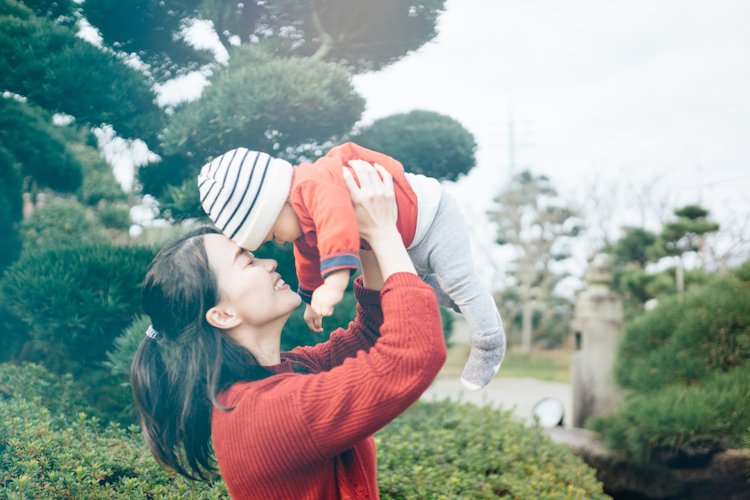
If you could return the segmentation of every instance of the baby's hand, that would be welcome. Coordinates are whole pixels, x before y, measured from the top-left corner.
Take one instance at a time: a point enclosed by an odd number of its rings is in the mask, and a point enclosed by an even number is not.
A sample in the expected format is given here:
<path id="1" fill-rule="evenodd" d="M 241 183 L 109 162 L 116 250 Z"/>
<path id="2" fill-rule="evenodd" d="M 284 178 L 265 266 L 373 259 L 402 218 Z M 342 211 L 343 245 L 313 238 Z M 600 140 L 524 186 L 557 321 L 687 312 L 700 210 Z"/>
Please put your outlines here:
<path id="1" fill-rule="evenodd" d="M 315 332 L 322 332 L 322 316 L 317 314 L 313 309 L 310 304 L 307 304 L 303 317 L 309 328 L 311 330 Z"/>
<path id="2" fill-rule="evenodd" d="M 335 305 L 342 300 L 343 296 L 344 290 L 326 283 L 324 283 L 315 290 L 312 295 L 311 305 L 314 312 L 321 316 L 331 316 Z"/>

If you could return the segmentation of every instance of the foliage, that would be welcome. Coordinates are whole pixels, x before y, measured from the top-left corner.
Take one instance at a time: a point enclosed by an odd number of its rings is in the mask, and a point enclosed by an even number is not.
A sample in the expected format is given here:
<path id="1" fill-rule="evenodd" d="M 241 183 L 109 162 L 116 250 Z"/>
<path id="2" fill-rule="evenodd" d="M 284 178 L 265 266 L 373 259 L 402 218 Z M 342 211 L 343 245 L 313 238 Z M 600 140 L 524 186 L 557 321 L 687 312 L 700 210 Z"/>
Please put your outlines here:
<path id="1" fill-rule="evenodd" d="M 31 176 L 41 186 L 47 186 L 58 191 L 72 192 L 78 189 L 82 180 L 81 167 L 75 156 L 67 147 L 67 141 L 59 127 L 53 126 L 51 115 L 39 107 L 11 98 L 0 98 L 0 144 L 10 152 L 20 164 L 24 176 Z"/>
<path id="2" fill-rule="evenodd" d="M 98 209 L 98 216 L 101 222 L 106 228 L 119 230 L 123 231 L 127 231 L 130 226 L 130 220 L 129 209 L 127 205 L 119 204 L 107 204 Z"/>
<path id="3" fill-rule="evenodd" d="M 298 0 L 275 0 L 270 6 L 273 13 L 291 17 L 299 27 L 301 40 L 310 40 L 297 48 L 299 55 L 346 64 L 360 70 L 378 69 L 399 59 L 435 37 L 438 17 L 444 8 L 445 0 L 428 0 L 416 4 L 407 0 L 389 0 L 380 2 L 329 0 L 302 1 Z"/>
<path id="4" fill-rule="evenodd" d="M 323 141 L 334 135 L 348 132 L 364 111 L 364 101 L 355 91 L 351 81 L 351 75 L 344 69 L 317 61 L 279 58 L 265 54 L 257 47 L 250 46 L 246 48 L 237 48 L 232 52 L 255 52 L 255 64 L 235 66 L 231 57 L 228 70 L 214 76 L 200 99 L 189 104 L 174 114 L 165 137 L 165 154 L 190 154 L 201 166 L 208 157 L 215 157 L 240 146 L 273 154 L 277 151 L 308 141 Z"/>
<path id="5" fill-rule="evenodd" d="M 657 239 L 657 235 L 649 231 L 642 228 L 632 227 L 623 227 L 623 236 L 618 240 L 604 249 L 604 252 L 610 256 L 611 263 L 615 265 L 624 265 L 630 263 L 635 263 L 641 268 L 653 260 L 653 251 L 651 250 Z"/>
<path id="6" fill-rule="evenodd" d="M 635 460 L 649 460 L 653 455 L 694 454 L 697 447 L 718 447 L 737 444 L 750 425 L 750 294 L 750 262 L 746 262 L 737 272 L 716 276 L 705 285 L 662 301 L 658 307 L 626 325 L 614 371 L 617 382 L 632 393 L 623 406 L 611 415 L 595 420 L 591 425 L 602 433 L 606 442 Z"/>
<path id="7" fill-rule="evenodd" d="M 196 16 L 211 22 L 222 45 L 229 51 L 236 44 L 259 43 L 272 50 L 276 55 L 305 57 L 342 64 L 357 70 L 373 70 L 396 61 L 435 37 L 438 17 L 444 9 L 444 0 L 430 0 L 417 5 L 405 0 L 391 0 L 378 2 L 329 0 L 302 1 L 296 0 L 274 0 L 238 3 L 226 0 L 140 0 L 129 2 L 106 0 L 88 0 L 83 6 L 83 13 L 101 32 L 105 42 L 126 51 L 139 53 L 156 77 L 161 80 L 214 60 L 212 55 L 189 46 L 181 36 L 176 36 L 184 25 L 189 25 Z"/>
<path id="8" fill-rule="evenodd" d="M 67 146 L 77 159 L 83 175 L 83 181 L 77 194 L 82 203 L 91 206 L 95 206 L 103 200 L 108 201 L 123 202 L 127 200 L 127 196 L 114 176 L 111 165 L 102 158 L 98 150 L 91 146 L 80 142 L 68 142 Z"/>
<path id="9" fill-rule="evenodd" d="M 559 304 L 559 300 L 553 297 L 552 293 L 557 283 L 567 275 L 555 271 L 554 264 L 570 257 L 569 250 L 570 240 L 578 235 L 581 229 L 577 213 L 563 202 L 549 179 L 542 175 L 537 176 L 527 170 L 513 177 L 512 183 L 495 198 L 498 207 L 487 214 L 498 226 L 497 244 L 512 246 L 516 255 L 511 274 L 516 283 L 502 292 L 500 302 L 504 309 L 501 316 L 508 319 L 508 335 L 513 335 L 514 318 L 521 315 L 521 334 L 523 350 L 528 353 L 531 349 L 534 317 L 537 308 L 546 311 Z M 546 320 L 568 322 L 570 317 L 553 315 Z M 557 329 L 548 323 L 546 327 L 550 332 Z"/>
<path id="10" fill-rule="evenodd" d="M 0 387 L 14 388 L 0 395 L 0 473 L 1 479 L 0 499 L 31 498 L 82 499 L 140 498 L 181 499 L 207 499 L 229 498 L 224 484 L 218 480 L 215 484 L 196 484 L 162 470 L 147 450 L 137 426 L 133 425 L 126 430 L 113 421 L 106 426 L 100 418 L 81 412 L 73 397 L 77 388 L 69 378 L 56 382 L 50 375 L 34 365 L 19 368 L 3 365 L 0 369 Z"/>
<path id="11" fill-rule="evenodd" d="M 18 165 L 13 155 L 0 145 L 0 272 L 17 258 L 21 247 L 20 241 L 17 236 L 17 231 L 16 227 L 22 216 L 22 211 L 21 180 Z"/>
<path id="12" fill-rule="evenodd" d="M 674 296 L 665 300 L 655 309 L 639 317 L 627 325 L 620 346 L 615 369 L 616 381 L 626 388 L 641 392 L 649 392 L 673 385 L 685 385 L 698 384 L 715 371 L 728 371 L 736 367 L 745 366 L 750 358 L 750 289 L 732 274 L 718 276 L 705 286 L 688 291 L 684 296 Z"/>
<path id="13" fill-rule="evenodd" d="M 559 499 L 605 499 L 601 485 L 595 478 L 594 471 L 572 454 L 568 446 L 554 443 L 537 428 L 526 427 L 514 419 L 510 413 L 472 405 L 463 405 L 446 401 L 435 403 L 419 402 L 375 436 L 378 451 L 378 474 L 381 499 L 453 498 L 477 499 L 498 497 L 523 500 L 534 498 Z"/>
<path id="14" fill-rule="evenodd" d="M 391 156 L 403 164 L 406 171 L 440 179 L 454 181 L 476 165 L 475 153 L 477 146 L 473 135 L 453 118 L 435 112 L 415 110 L 408 113 L 396 114 L 377 120 L 349 139 L 362 146 Z"/>
<path id="15" fill-rule="evenodd" d="M 699 250 L 701 239 L 707 233 L 716 231 L 720 228 L 718 224 L 707 221 L 708 211 L 696 205 L 689 205 L 674 211 L 679 220 L 667 223 L 664 227 L 660 242 L 664 252 L 668 255 L 681 255 L 686 252 Z"/>
<path id="16" fill-rule="evenodd" d="M 118 133 L 125 137 L 139 137 L 151 145 L 156 145 L 156 136 L 163 122 L 163 114 L 155 103 L 155 95 L 151 89 L 144 74 L 126 65 L 111 51 L 104 51 L 77 37 L 73 29 L 36 16 L 28 8 L 13 0 L 0 0 L 0 67 L 5 68 L 0 74 L 0 88 L 19 94 L 51 112 L 61 112 L 74 116 L 78 123 L 96 126 L 103 123 L 111 124 Z"/>
<path id="17" fill-rule="evenodd" d="M 121 335 L 114 339 L 113 344 L 114 350 L 106 353 L 108 361 L 103 363 L 110 371 L 113 375 L 122 377 L 127 379 L 125 383 L 129 384 L 132 363 L 135 353 L 141 342 L 145 337 L 145 333 L 147 329 L 151 324 L 151 320 L 147 315 L 139 314 L 134 319 L 128 327 L 124 329 Z"/>
<path id="18" fill-rule="evenodd" d="M 603 434 L 605 446 L 622 452 L 634 461 L 645 462 L 654 459 L 669 461 L 681 457 L 687 458 L 708 450 L 713 451 L 726 447 L 742 446 L 742 439 L 749 434 L 750 422 L 750 369 L 744 367 L 725 372 L 715 372 L 703 380 L 699 386 L 671 385 L 649 393 L 636 393 L 615 413 L 592 419 L 590 427 Z"/>
<path id="19" fill-rule="evenodd" d="M 213 483 L 193 483 L 161 469 L 148 452 L 137 426 L 123 427 L 86 415 L 86 406 L 71 378 L 58 379 L 39 366 L 29 365 L 20 368 L 5 364 L 0 366 L 0 491 L 0 499 L 23 498 L 97 499 L 128 498 L 192 499 L 196 500 L 228 498 L 226 487 L 218 477 Z M 602 499 L 606 498 L 591 469 L 571 453 L 567 446 L 555 444 L 537 428 L 529 428 L 512 419 L 510 413 L 444 401 L 439 403 L 418 403 L 376 435 L 379 485 L 382 499 L 401 498 L 493 498 Z"/>
<path id="20" fill-rule="evenodd" d="M 91 215 L 88 215 L 85 207 L 73 199 L 52 200 L 43 207 L 36 209 L 30 217 L 22 221 L 20 225 L 20 234 L 24 248 L 48 248 L 52 246 L 61 244 L 86 243 L 94 244 L 108 242 L 108 236 L 102 223 Z"/>
<path id="21" fill-rule="evenodd" d="M 76 382 L 71 374 L 66 374 L 61 377 L 54 374 L 41 365 L 32 363 L 26 363 L 20 366 L 8 363 L 0 363 L 0 406 L 12 398 L 37 401 L 39 408 L 46 408 L 52 414 L 64 413 L 71 414 L 83 411 L 92 414 L 96 413 L 87 397 L 87 392 Z M 1 432 L 2 439 L 7 437 Z"/>
<path id="22" fill-rule="evenodd" d="M 70 372 L 77 375 L 98 370 L 115 337 L 129 324 L 140 309 L 141 297 L 140 285 L 148 265 L 155 255 L 153 249 L 141 247 L 116 247 L 108 244 L 90 245 L 81 243 L 76 245 L 55 244 L 25 250 L 18 261 L 8 269 L 0 282 L 0 290 L 4 303 L 11 313 L 25 324 L 25 330 L 4 332 L 7 337 L 28 335 L 23 347 L 24 357 L 19 359 L 19 352 L 2 353 L 9 358 L 13 356 L 20 360 L 41 362 L 56 373 Z"/>

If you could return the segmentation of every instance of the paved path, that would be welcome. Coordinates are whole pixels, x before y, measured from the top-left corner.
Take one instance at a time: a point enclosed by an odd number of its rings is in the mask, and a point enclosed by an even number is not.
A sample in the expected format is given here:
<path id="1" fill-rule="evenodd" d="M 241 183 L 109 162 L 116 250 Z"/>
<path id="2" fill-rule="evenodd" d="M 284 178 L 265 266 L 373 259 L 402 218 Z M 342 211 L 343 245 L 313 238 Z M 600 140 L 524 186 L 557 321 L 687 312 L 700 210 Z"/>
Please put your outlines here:
<path id="1" fill-rule="evenodd" d="M 441 372 L 435 381 L 422 397 L 423 400 L 441 400 L 447 397 L 453 400 L 480 405 L 490 404 L 495 408 L 514 409 L 515 416 L 532 423 L 531 412 L 536 403 L 547 397 L 554 397 L 563 403 L 565 413 L 563 421 L 565 427 L 572 427 L 572 385 L 566 383 L 527 378 L 503 377 L 502 372 L 497 376 L 484 388 L 478 391 L 472 391 L 467 389 L 462 385 L 457 375 Z M 462 315 L 455 315 L 451 340 L 456 349 L 469 346 L 469 335 L 470 331 Z"/>
<path id="2" fill-rule="evenodd" d="M 572 392 L 571 385 L 566 383 L 541 380 L 528 378 L 496 377 L 483 389 L 479 391 L 471 391 L 465 388 L 457 377 L 439 376 L 422 397 L 423 400 L 441 400 L 447 397 L 456 401 L 481 405 L 491 405 L 495 408 L 509 409 L 514 408 L 515 415 L 531 423 L 531 413 L 535 404 L 546 397 L 552 397 L 561 401 L 565 409 L 565 414 L 563 422 L 566 427 L 571 426 L 572 404 Z"/>

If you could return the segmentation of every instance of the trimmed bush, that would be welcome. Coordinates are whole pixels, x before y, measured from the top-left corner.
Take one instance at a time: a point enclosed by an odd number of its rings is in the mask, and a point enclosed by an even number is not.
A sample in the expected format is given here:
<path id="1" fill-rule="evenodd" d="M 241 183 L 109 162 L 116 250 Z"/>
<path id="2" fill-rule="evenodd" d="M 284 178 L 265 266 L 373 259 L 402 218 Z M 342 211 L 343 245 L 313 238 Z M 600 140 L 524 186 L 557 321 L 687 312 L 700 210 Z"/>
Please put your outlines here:
<path id="1" fill-rule="evenodd" d="M 497 498 L 525 500 L 530 499 L 605 499 L 601 484 L 596 480 L 594 471 L 573 455 L 568 446 L 555 443 L 538 428 L 527 427 L 513 418 L 512 413 L 489 408 L 458 404 L 446 401 L 433 403 L 419 402 L 388 426 L 375 435 L 378 451 L 378 474 L 381 499 L 440 499 L 444 498 L 479 499 Z"/>
<path id="2" fill-rule="evenodd" d="M 70 379 L 60 380 L 33 365 L 20 368 L 4 365 L 0 370 L 0 387 L 12 386 L 18 390 L 0 395 L 0 499 L 42 498 L 91 500 L 98 499 L 129 498 L 190 499 L 201 500 L 229 498 L 225 485 L 219 480 L 215 484 L 193 483 L 161 469 L 149 453 L 142 439 L 138 426 L 132 425 L 126 430 L 116 423 L 104 425 L 100 419 L 79 411 L 75 402 L 55 395 L 69 393 L 76 388 Z M 29 391 L 23 391 L 17 388 L 17 383 Z"/>
<path id="3" fill-rule="evenodd" d="M 352 137 L 352 141 L 365 147 L 389 155 L 402 163 L 406 171 L 446 180 L 454 181 L 466 173 L 476 165 L 475 153 L 477 145 L 473 135 L 455 119 L 433 111 L 414 110 L 410 112 L 392 115 L 377 120 Z"/>
<path id="4" fill-rule="evenodd" d="M 77 376 L 85 372 L 100 369 L 106 351 L 112 347 L 112 342 L 132 320 L 141 308 L 141 283 L 148 265 L 154 257 L 154 250 L 146 247 L 120 247 L 103 244 L 99 245 L 54 245 L 26 250 L 18 261 L 9 268 L 0 283 L 0 291 L 7 309 L 27 326 L 25 331 L 5 331 L 4 336 L 28 335 L 22 360 L 40 362 L 56 373 L 70 372 Z M 21 354 L 16 353 L 2 353 L 7 358 Z"/>
<path id="5" fill-rule="evenodd" d="M 626 388 L 639 392 L 648 392 L 661 389 L 672 384 L 689 385 L 699 384 L 716 371 L 726 371 L 747 365 L 750 358 L 750 285 L 731 273 L 718 276 L 704 287 L 698 287 L 684 294 L 666 299 L 655 309 L 641 316 L 626 326 L 615 367 L 615 375 L 617 382 Z M 742 267 L 750 267 L 749 262 Z"/>
<path id="6" fill-rule="evenodd" d="M 123 427 L 103 422 L 82 412 L 80 403 L 60 395 L 70 394 L 75 387 L 70 378 L 58 379 L 40 367 L 29 365 L 22 368 L 0 364 L 0 387 L 11 386 L 18 389 L 0 394 L 0 499 L 23 498 L 95 499 L 144 498 L 195 500 L 229 498 L 225 485 L 218 477 L 213 484 L 192 482 L 161 469 L 147 450 L 137 426 Z M 510 413 L 445 401 L 440 403 L 419 403 L 377 434 L 379 485 L 382 499 L 500 498 L 511 499 L 606 499 L 592 469 L 572 454 L 567 446 L 555 444 L 537 428 L 529 428 L 514 420 Z"/>
<path id="7" fill-rule="evenodd" d="M 47 248 L 63 244 L 86 243 L 93 244 L 109 242 L 109 237 L 102 223 L 92 216 L 88 216 L 85 207 L 73 199 L 61 199 L 52 201 L 43 207 L 35 210 L 31 217 L 22 221 L 20 225 L 20 233 L 24 248 Z"/>
<path id="8" fill-rule="evenodd" d="M 0 145 L 0 272 L 17 258 L 20 252 L 21 244 L 17 235 L 17 223 L 22 219 L 22 199 L 21 190 L 22 182 L 19 170 L 19 165 L 12 154 Z"/>
<path id="9" fill-rule="evenodd" d="M 669 461 L 681 457 L 689 458 L 729 446 L 739 446 L 750 427 L 750 278 L 750 261 L 736 271 L 714 277 L 705 285 L 665 300 L 655 309 L 639 317 L 627 325 L 615 365 L 615 377 L 618 384 L 633 391 L 621 408 L 609 415 L 591 420 L 589 427 L 602 433 L 605 443 L 635 461 L 642 462 L 657 459 Z"/>

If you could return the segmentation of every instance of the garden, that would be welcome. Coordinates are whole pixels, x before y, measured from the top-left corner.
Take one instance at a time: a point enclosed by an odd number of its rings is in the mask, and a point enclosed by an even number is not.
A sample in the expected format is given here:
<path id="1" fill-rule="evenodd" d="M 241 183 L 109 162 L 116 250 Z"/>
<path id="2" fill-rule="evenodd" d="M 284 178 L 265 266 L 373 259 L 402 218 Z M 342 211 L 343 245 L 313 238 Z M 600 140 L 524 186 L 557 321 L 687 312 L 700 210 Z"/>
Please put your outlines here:
<path id="1" fill-rule="evenodd" d="M 220 474 L 205 482 L 191 481 L 159 466 L 144 444 L 129 384 L 132 358 L 150 322 L 141 305 L 141 283 L 151 260 L 168 241 L 208 221 L 200 207 L 195 179 L 202 164 L 240 145 L 297 163 L 315 160 L 332 147 L 349 140 L 396 157 L 413 173 L 436 177 L 446 185 L 465 178 L 477 165 L 478 142 L 471 131 L 450 115 L 419 109 L 362 122 L 367 104 L 353 83 L 357 75 L 380 72 L 435 40 L 448 3 L 444 0 L 370 2 L 181 0 L 117 2 L 106 0 L 0 0 L 0 313 L 0 499 L 229 499 Z M 617 411 L 591 419 L 587 425 L 629 467 L 699 467 L 721 451 L 750 449 L 750 270 L 745 233 L 739 232 L 732 250 L 719 256 L 711 238 L 730 236 L 701 205 L 672 206 L 657 228 L 618 226 L 617 237 L 594 237 L 604 203 L 590 192 L 589 207 L 564 199 L 549 176 L 517 168 L 502 188 L 487 197 L 494 203 L 480 215 L 493 230 L 486 273 L 502 283 L 494 293 L 511 346 L 500 376 L 527 377 L 569 383 L 569 334 L 575 295 L 557 293 L 574 275 L 560 264 L 574 260 L 575 248 L 588 245 L 594 253 L 607 253 L 614 277 L 610 288 L 624 298 L 626 323 L 613 377 L 627 395 Z M 376 435 L 379 489 L 383 499 L 607 499 L 607 484 L 567 445 L 554 443 L 539 425 L 524 424 L 508 410 L 442 401 L 417 403 Z M 351 285 L 320 333 L 309 331 L 300 308 L 292 314 L 282 333 L 282 349 L 319 343 L 354 317 L 355 303 Z M 292 248 L 268 242 L 256 254 L 276 260 L 285 282 L 297 288 Z M 169 86 L 198 77 L 197 95 L 169 100 Z M 445 339 L 450 346 L 454 314 L 441 309 Z M 463 361 L 452 352 L 444 373 L 459 374 Z M 492 259 L 497 248 L 514 254 L 505 268 Z M 201 45 L 192 37 L 206 27 L 214 45 Z M 717 266 L 706 265 L 707 248 Z M 133 171 L 123 177 L 123 163 Z"/>

